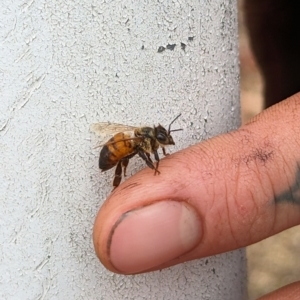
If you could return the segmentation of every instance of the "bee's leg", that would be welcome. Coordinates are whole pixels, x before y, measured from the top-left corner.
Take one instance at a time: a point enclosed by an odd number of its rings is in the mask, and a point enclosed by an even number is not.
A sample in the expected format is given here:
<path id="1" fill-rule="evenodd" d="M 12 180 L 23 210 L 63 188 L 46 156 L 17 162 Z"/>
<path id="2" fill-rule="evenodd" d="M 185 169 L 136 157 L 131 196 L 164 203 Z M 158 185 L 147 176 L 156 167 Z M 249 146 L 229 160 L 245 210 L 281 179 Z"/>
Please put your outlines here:
<path id="1" fill-rule="evenodd" d="M 152 164 L 153 162 L 151 158 L 149 153 L 146 153 L 148 159 Z"/>
<path id="2" fill-rule="evenodd" d="M 154 154 L 155 159 L 157 162 L 154 175 L 156 175 L 156 173 L 160 174 L 160 172 L 158 170 L 159 162 L 160 160 L 157 150 L 156 151 L 155 149 Z"/>
<path id="3" fill-rule="evenodd" d="M 122 178 L 122 161 L 123 160 L 119 161 L 117 165 L 115 170 L 115 174 L 113 182 L 114 189 L 119 186 L 120 183 Z"/>
<path id="4" fill-rule="evenodd" d="M 157 150 L 155 155 L 155 152 L 154 153 L 155 158 L 157 161 L 157 166 L 156 166 L 154 175 L 156 175 L 156 173 L 160 174 L 160 172 L 158 170 L 159 161 L 159 157 L 157 152 Z M 146 154 L 148 158 L 151 162 L 153 165 L 153 161 L 152 161 L 149 153 L 146 153 Z M 157 154 L 157 157 L 156 155 Z"/>
<path id="5" fill-rule="evenodd" d="M 165 147 L 162 147 L 163 152 L 164 156 L 167 156 L 171 154 L 167 153 L 166 152 Z"/>
<path id="6" fill-rule="evenodd" d="M 146 153 L 147 156 L 149 161 L 153 164 L 153 162 L 151 158 L 149 153 Z M 156 175 L 156 173 L 160 174 L 160 172 L 158 170 L 158 163 L 157 166 L 155 169 L 155 174 L 153 175 Z M 159 158 L 158 156 L 158 160 L 159 162 Z"/>
<path id="7" fill-rule="evenodd" d="M 126 177 L 126 169 L 128 165 L 129 161 L 129 159 L 130 158 L 126 157 L 121 161 L 122 163 L 124 177 Z"/>
<path id="8" fill-rule="evenodd" d="M 141 150 L 139 150 L 138 153 L 139 156 L 146 162 L 147 166 L 154 170 L 155 170 L 157 170 L 156 169 L 151 159 L 148 155 L 149 154 L 145 154 L 145 152 Z M 156 173 L 156 171 L 155 171 L 155 175 Z"/>
<path id="9" fill-rule="evenodd" d="M 129 160 L 134 156 L 135 156 L 137 152 L 135 152 L 122 159 L 122 167 L 124 168 L 123 171 L 124 177 L 126 177 L 126 170 L 129 163 Z"/>

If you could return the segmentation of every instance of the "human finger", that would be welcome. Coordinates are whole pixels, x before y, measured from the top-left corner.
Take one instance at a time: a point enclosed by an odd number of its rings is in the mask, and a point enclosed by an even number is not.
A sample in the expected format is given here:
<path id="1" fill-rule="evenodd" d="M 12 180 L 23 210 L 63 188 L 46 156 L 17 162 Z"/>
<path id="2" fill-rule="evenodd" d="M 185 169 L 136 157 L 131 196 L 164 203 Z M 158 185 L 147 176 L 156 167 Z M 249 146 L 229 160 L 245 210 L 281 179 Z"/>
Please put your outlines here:
<path id="1" fill-rule="evenodd" d="M 183 150 L 169 156 L 160 163 L 160 176 L 153 176 L 153 171 L 146 168 L 123 183 L 108 199 L 99 211 L 94 228 L 94 243 L 97 254 L 104 266 L 113 272 L 131 274 L 164 268 L 182 262 L 233 250 L 259 241 L 267 237 L 300 223 L 300 109 L 300 93 L 265 111 L 237 131 L 222 135 Z"/>
<path id="2" fill-rule="evenodd" d="M 259 300 L 287 300 L 285 299 L 292 300 L 298 300 L 300 296 L 300 281 L 296 282 L 295 282 L 283 287 L 273 292 L 258 299 Z"/>

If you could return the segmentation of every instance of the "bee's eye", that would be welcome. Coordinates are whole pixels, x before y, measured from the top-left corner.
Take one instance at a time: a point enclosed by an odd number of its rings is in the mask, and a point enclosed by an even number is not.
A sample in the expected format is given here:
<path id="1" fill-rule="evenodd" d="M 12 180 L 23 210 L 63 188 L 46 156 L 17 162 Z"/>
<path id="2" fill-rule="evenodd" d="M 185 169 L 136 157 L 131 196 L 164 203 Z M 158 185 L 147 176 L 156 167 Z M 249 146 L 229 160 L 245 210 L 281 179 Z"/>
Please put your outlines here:
<path id="1" fill-rule="evenodd" d="M 161 133 L 160 133 L 158 134 L 157 135 L 157 139 L 159 142 L 163 142 L 167 139 L 166 138 L 165 134 Z"/>

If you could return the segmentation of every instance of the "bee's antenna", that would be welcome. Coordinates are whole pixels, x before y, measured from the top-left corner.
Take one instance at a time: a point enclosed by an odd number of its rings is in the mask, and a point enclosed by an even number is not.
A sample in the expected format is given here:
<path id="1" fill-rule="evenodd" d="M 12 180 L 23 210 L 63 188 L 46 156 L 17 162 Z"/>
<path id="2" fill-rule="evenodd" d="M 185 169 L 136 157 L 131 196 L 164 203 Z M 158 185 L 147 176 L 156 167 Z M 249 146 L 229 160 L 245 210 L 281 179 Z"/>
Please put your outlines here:
<path id="1" fill-rule="evenodd" d="M 178 131 L 182 131 L 184 129 L 176 129 L 174 130 L 170 130 L 169 133 L 172 132 Z"/>
<path id="2" fill-rule="evenodd" d="M 175 131 L 184 130 L 182 129 L 171 130 L 171 125 L 181 116 L 181 112 L 169 125 L 168 132 L 169 133 L 173 131 Z"/>

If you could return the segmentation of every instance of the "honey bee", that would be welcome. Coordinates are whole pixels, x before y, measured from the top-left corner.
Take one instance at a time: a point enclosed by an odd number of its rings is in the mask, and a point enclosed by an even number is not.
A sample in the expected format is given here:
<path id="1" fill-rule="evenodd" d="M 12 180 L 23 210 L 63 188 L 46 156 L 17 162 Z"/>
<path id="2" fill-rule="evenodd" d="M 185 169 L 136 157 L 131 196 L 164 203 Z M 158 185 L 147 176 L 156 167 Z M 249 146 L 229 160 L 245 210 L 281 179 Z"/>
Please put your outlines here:
<path id="1" fill-rule="evenodd" d="M 183 130 L 179 129 L 171 130 L 171 125 L 182 115 L 180 114 L 169 124 L 168 131 L 161 125 L 150 127 L 137 127 L 111 123 L 96 123 L 91 125 L 90 130 L 95 133 L 103 137 L 103 135 L 114 135 L 104 144 L 99 146 L 99 147 L 103 146 L 100 152 L 99 163 L 99 167 L 102 172 L 110 169 L 116 166 L 113 184 L 114 188 L 118 187 L 122 179 L 122 170 L 125 178 L 126 174 L 126 169 L 131 158 L 137 154 L 144 160 L 148 167 L 154 170 L 154 175 L 160 174 L 158 168 L 160 159 L 157 151 L 161 146 L 164 156 L 170 155 L 165 151 L 165 146 L 170 145 L 175 145 L 171 132 Z M 153 154 L 156 161 L 156 167 L 154 164 L 149 154 Z"/>

